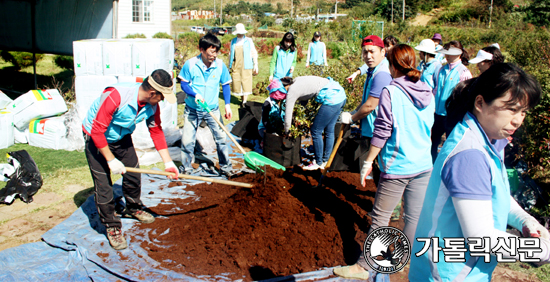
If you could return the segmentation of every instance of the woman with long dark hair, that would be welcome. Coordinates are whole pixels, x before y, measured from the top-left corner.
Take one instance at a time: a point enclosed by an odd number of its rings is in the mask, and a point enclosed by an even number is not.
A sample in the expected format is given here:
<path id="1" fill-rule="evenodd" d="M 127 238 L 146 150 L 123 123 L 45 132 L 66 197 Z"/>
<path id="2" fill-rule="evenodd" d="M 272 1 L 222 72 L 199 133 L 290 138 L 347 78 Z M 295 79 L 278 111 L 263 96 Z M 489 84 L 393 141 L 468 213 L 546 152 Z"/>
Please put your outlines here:
<path id="1" fill-rule="evenodd" d="M 293 72 L 296 65 L 297 52 L 297 48 L 295 42 L 295 37 L 291 32 L 287 32 L 283 37 L 279 45 L 275 47 L 271 61 L 270 68 L 270 74 L 269 79 L 270 83 L 274 78 L 292 77 Z"/>
<path id="2" fill-rule="evenodd" d="M 367 177 L 372 170 L 373 161 L 377 156 L 381 172 L 380 178 L 371 215 L 372 221 L 369 233 L 380 227 L 388 226 L 392 212 L 403 196 L 404 198 L 404 234 L 412 241 L 421 210 L 426 188 L 428 183 L 433 165 L 431 159 L 425 157 L 430 153 L 431 144 L 430 133 L 433 123 L 435 104 L 431 89 L 428 85 L 420 80 L 421 73 L 415 68 L 416 62 L 414 49 L 406 44 L 399 44 L 391 49 L 387 57 L 390 71 L 394 80 L 381 91 L 378 115 L 374 123 L 374 131 L 369 151 L 361 172 L 361 183 L 365 187 Z M 358 262 L 352 266 L 335 269 L 334 273 L 342 277 L 353 279 L 364 279 L 369 276 L 368 272 L 370 268 L 364 258 L 359 258 Z M 370 256 L 371 265 L 376 264 Z"/>
<path id="3" fill-rule="evenodd" d="M 467 52 L 459 41 L 452 41 L 445 44 L 442 49 L 436 52 L 444 54 L 448 63 L 444 66 L 443 66 L 435 76 L 435 86 L 433 92 L 435 96 L 435 100 L 436 106 L 434 120 L 434 125 L 432 129 L 432 147 L 431 151 L 433 162 L 436 159 L 438 151 L 438 147 L 441 142 L 441 138 L 445 132 L 447 137 L 452 129 L 453 128 L 445 128 L 445 120 L 447 113 L 445 107 L 445 103 L 448 98 L 455 87 L 460 82 L 472 78 L 472 73 L 467 69 L 469 56 Z"/>
<path id="4" fill-rule="evenodd" d="M 550 262 L 550 234 L 537 220 L 525 212 L 511 196 L 506 169 L 503 158 L 503 151 L 509 137 L 521 126 L 527 111 L 537 105 L 541 98 L 541 88 L 537 81 L 518 67 L 511 64 L 500 63 L 492 66 L 477 78 L 462 82 L 456 87 L 447 103 L 447 125 L 454 128 L 444 144 L 436 160 L 426 193 L 415 236 L 411 241 L 416 241 L 413 245 L 409 275 L 409 281 L 490 281 L 492 273 L 497 264 L 497 258 L 517 259 L 527 257 L 517 249 L 528 241 L 506 232 L 508 225 L 522 231 L 524 237 L 540 237 L 535 239 L 528 239 L 533 244 L 540 244 L 539 252 L 526 255 L 544 263 Z M 449 238 L 455 239 L 455 247 L 465 249 L 460 260 L 451 262 L 437 248 L 447 248 Z M 512 247 L 508 250 L 498 246 L 503 243 Z M 458 239 L 460 246 L 456 245 Z"/>

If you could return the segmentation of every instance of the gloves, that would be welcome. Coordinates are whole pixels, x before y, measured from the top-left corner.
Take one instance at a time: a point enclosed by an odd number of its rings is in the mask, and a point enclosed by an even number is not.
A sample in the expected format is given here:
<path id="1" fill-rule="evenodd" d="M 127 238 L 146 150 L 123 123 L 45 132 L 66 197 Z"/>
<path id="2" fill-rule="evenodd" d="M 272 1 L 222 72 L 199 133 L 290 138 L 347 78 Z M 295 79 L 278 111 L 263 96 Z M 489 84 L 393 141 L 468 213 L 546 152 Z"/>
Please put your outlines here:
<path id="1" fill-rule="evenodd" d="M 348 80 L 348 83 L 352 83 L 358 74 L 357 71 L 353 73 L 348 77 L 345 79 Z"/>
<path id="2" fill-rule="evenodd" d="M 550 234 L 548 230 L 537 221 L 531 218 L 528 218 L 524 223 L 522 229 L 522 235 L 525 237 L 543 238 L 549 240 L 550 240 Z"/>
<path id="3" fill-rule="evenodd" d="M 255 65 L 253 68 L 253 75 L 257 75 L 259 71 L 258 70 L 258 65 Z"/>
<path id="4" fill-rule="evenodd" d="M 352 116 L 353 115 L 349 112 L 342 112 L 340 117 L 340 121 L 344 124 L 349 124 L 353 123 Z"/>
<path id="5" fill-rule="evenodd" d="M 122 174 L 126 173 L 126 169 L 124 165 L 121 161 L 116 158 L 112 159 L 114 160 L 108 161 L 108 165 L 110 169 L 113 174 Z"/>
<path id="6" fill-rule="evenodd" d="M 365 161 L 361 170 L 361 184 L 364 188 L 366 185 L 366 180 L 372 171 L 372 167 L 373 163 L 372 161 Z"/>
<path id="7" fill-rule="evenodd" d="M 201 96 L 203 95 L 197 94 L 195 96 L 195 100 L 198 104 L 198 101 L 204 102 L 204 98 Z"/>
<path id="8" fill-rule="evenodd" d="M 179 172 L 173 161 L 171 161 L 164 164 L 165 166 L 165 171 L 168 172 L 175 173 L 175 176 L 168 176 L 168 178 L 174 180 L 174 179 L 178 179 L 179 173 Z"/>
<path id="9" fill-rule="evenodd" d="M 294 70 L 294 67 L 290 67 L 290 69 L 289 73 L 291 73 L 292 74 Z"/>
<path id="10" fill-rule="evenodd" d="M 269 76 L 269 81 L 270 83 L 273 79 L 273 76 L 271 76 L 273 75 Z"/>
<path id="11" fill-rule="evenodd" d="M 226 104 L 225 107 L 225 117 L 228 121 L 229 120 L 232 118 L 232 111 L 230 105 L 231 104 Z"/>

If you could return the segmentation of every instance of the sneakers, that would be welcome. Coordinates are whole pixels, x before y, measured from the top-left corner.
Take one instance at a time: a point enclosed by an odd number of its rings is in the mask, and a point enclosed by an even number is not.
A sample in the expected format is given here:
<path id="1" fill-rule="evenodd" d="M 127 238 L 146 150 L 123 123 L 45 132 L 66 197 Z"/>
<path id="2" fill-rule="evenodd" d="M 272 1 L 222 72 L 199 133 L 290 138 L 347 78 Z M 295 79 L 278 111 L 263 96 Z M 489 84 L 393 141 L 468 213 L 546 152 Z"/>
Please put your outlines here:
<path id="1" fill-rule="evenodd" d="M 140 222 L 145 223 L 151 223 L 155 221 L 155 218 L 149 213 L 145 211 L 141 210 L 134 211 L 136 212 L 131 213 L 132 216 L 140 221 Z"/>
<path id="2" fill-rule="evenodd" d="M 123 235 L 122 234 L 120 227 L 110 227 L 108 228 L 107 229 L 107 237 L 109 241 L 109 242 L 113 249 L 118 250 L 124 249 L 128 247 L 127 242 Z"/>
<path id="3" fill-rule="evenodd" d="M 320 167 L 320 168 L 324 170 L 325 169 L 326 169 L 327 162 L 323 162 Z"/>
<path id="4" fill-rule="evenodd" d="M 304 170 L 317 170 L 322 168 L 319 165 L 318 166 L 314 160 L 310 165 L 303 167 Z"/>

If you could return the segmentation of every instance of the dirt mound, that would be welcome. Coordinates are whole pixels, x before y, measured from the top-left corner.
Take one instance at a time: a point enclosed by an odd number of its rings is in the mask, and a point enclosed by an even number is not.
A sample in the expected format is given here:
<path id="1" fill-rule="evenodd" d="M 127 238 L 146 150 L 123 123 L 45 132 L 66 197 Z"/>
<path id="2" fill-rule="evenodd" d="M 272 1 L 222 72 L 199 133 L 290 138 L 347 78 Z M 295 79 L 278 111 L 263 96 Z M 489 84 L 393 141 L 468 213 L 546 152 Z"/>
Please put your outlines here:
<path id="1" fill-rule="evenodd" d="M 317 188 L 320 171 L 308 172 L 296 167 L 286 171 L 268 170 L 266 174 L 249 174 L 231 179 L 256 184 L 254 189 L 245 189 L 215 184 L 200 184 L 186 188 L 195 192 L 200 199 L 173 199 L 150 209 L 163 217 L 141 227 L 147 230 L 151 243 L 142 243 L 150 257 L 161 263 L 163 267 L 195 276 L 206 275 L 224 275 L 233 279 L 258 280 L 316 270 L 320 268 L 354 263 L 360 253 L 370 222 L 367 212 L 371 210 L 376 188 L 372 182 L 365 188 L 360 186 L 358 174 L 346 172 L 329 172 L 323 181 L 323 187 Z"/>

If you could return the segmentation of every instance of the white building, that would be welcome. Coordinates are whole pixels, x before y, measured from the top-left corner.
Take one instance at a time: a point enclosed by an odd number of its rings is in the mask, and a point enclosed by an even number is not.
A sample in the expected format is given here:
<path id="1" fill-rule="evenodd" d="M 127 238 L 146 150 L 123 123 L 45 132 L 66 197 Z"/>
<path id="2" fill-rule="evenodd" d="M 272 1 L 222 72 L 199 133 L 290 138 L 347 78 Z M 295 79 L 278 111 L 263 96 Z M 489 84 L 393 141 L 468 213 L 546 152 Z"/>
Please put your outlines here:
<path id="1" fill-rule="evenodd" d="M 142 33 L 148 38 L 152 38 L 153 35 L 159 32 L 164 32 L 171 35 L 171 0 L 120 0 L 118 1 L 114 1 L 113 37 L 119 39 L 131 34 Z"/>

